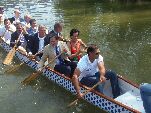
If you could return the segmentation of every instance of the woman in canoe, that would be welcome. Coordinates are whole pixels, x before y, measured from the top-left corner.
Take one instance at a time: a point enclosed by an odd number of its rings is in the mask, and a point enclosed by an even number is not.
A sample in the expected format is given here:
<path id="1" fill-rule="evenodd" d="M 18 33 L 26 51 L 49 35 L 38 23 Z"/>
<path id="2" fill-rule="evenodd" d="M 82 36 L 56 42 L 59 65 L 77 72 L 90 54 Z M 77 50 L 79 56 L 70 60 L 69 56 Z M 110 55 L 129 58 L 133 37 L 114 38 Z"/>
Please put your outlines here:
<path id="1" fill-rule="evenodd" d="M 80 31 L 76 29 L 72 29 L 70 32 L 70 37 L 71 39 L 67 44 L 71 52 L 71 56 L 69 57 L 71 61 L 74 61 L 78 62 L 80 60 L 82 52 L 82 48 L 84 48 L 85 50 L 86 46 L 85 43 L 78 37 L 80 32 Z"/>

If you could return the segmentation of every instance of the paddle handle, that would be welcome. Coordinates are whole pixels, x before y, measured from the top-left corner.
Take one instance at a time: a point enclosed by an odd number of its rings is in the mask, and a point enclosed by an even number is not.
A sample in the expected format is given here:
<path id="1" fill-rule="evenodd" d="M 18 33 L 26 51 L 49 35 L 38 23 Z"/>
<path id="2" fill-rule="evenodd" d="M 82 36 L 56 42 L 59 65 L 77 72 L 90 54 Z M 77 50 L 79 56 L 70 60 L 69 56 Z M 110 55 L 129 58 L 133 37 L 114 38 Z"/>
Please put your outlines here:
<path id="1" fill-rule="evenodd" d="M 31 73 L 33 74 L 29 76 L 22 81 L 23 84 L 26 84 L 31 83 L 29 82 L 35 79 L 39 76 L 39 73 L 40 75 L 45 68 L 47 66 L 57 58 L 62 54 L 62 52 L 53 59 L 46 65 L 41 69 L 42 70 L 35 73 Z"/>
<path id="2" fill-rule="evenodd" d="M 94 86 L 87 90 L 85 90 L 85 93 L 84 91 L 83 96 L 84 96 L 88 93 L 93 89 L 99 85 L 102 81 L 98 81 L 100 82 L 97 82 Z M 78 102 L 79 98 L 78 98 L 72 102 L 67 106 L 70 107 L 74 105 Z"/>
<path id="3" fill-rule="evenodd" d="M 63 52 L 62 51 L 59 55 L 55 56 L 56 57 L 49 62 L 48 63 L 48 64 L 44 66 L 41 70 L 41 72 L 51 63 L 61 55 L 62 55 Z"/>
<path id="4" fill-rule="evenodd" d="M 91 88 L 87 90 L 83 93 L 83 97 L 84 96 L 89 92 L 96 87 L 101 83 L 103 82 L 101 81 L 98 82 Z"/>
<path id="5" fill-rule="evenodd" d="M 21 36 L 22 32 L 21 32 L 14 46 L 14 48 L 16 48 L 18 43 L 21 38 Z"/>

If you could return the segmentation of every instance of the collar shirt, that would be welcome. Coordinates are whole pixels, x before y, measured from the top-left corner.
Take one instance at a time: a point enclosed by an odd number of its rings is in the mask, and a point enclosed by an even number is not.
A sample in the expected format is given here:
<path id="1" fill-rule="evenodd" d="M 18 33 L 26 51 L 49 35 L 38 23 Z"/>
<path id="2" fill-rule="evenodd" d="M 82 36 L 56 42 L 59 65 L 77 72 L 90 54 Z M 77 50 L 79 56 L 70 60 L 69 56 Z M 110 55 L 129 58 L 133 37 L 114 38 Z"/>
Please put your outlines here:
<path id="1" fill-rule="evenodd" d="M 18 18 L 14 16 L 15 21 L 13 21 L 13 25 L 14 24 L 21 22 L 22 22 L 21 17 L 18 17 Z"/>
<path id="2" fill-rule="evenodd" d="M 21 34 L 19 35 L 20 39 L 21 47 L 24 47 L 22 48 L 26 49 L 27 43 L 27 42 L 23 34 Z"/>
<path id="3" fill-rule="evenodd" d="M 12 23 L 15 24 L 17 23 L 20 22 L 20 18 L 13 17 L 15 18 L 15 21 Z"/>
<path id="4" fill-rule="evenodd" d="M 56 35 L 59 36 L 62 34 L 59 32 L 55 32 L 57 31 L 53 30 Z"/>
<path id="5" fill-rule="evenodd" d="M 79 81 L 84 77 L 88 76 L 92 76 L 93 75 L 97 72 L 99 71 L 98 66 L 99 63 L 103 63 L 103 58 L 100 54 L 97 60 L 96 58 L 93 62 L 90 62 L 88 55 L 84 55 L 86 56 L 83 56 L 80 60 L 77 65 L 77 67 L 80 71 L 81 73 L 79 77 Z"/>
<path id="6" fill-rule="evenodd" d="M 36 27 L 34 28 L 30 27 L 27 31 L 29 35 L 32 35 L 38 32 L 38 28 Z"/>
<path id="7" fill-rule="evenodd" d="M 60 54 L 61 50 L 59 44 L 59 43 L 55 46 L 57 47 L 53 47 L 55 56 L 57 56 L 57 55 L 56 51 L 58 51 Z M 60 62 L 58 58 L 56 60 L 56 64 L 60 64 Z M 57 49 L 58 50 L 56 50 L 56 49 Z"/>
<path id="8" fill-rule="evenodd" d="M 38 52 L 42 51 L 44 47 L 44 39 L 45 37 L 40 38 L 38 33 L 39 43 L 39 48 Z"/>

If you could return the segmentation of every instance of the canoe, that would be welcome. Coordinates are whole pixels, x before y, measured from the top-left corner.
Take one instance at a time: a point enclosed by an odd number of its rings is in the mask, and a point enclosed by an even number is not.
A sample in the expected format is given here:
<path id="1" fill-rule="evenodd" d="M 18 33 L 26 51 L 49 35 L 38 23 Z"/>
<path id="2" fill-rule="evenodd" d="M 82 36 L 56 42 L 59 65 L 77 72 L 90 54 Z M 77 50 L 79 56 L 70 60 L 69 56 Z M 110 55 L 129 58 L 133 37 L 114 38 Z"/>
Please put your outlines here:
<path id="1" fill-rule="evenodd" d="M 103 92 L 104 94 L 98 92 L 94 90 L 93 90 L 86 94 L 83 99 L 95 106 L 96 106 L 105 111 L 111 113 L 145 113 L 142 100 L 140 94 L 139 86 L 136 84 L 127 79 L 122 77 L 123 76 L 118 75 L 119 84 L 121 91 L 121 95 L 114 99 L 111 97 L 113 97 L 111 89 L 111 85 L 109 80 L 106 81 Z M 69 91 L 75 95 L 76 93 L 75 89 L 70 79 L 70 78 L 67 77 L 55 71 L 49 67 L 46 67 L 43 71 L 43 75 L 49 79 L 50 80 L 61 86 L 65 89 Z M 36 70 L 37 70 L 38 67 L 37 66 L 38 62 L 34 60 L 32 60 L 26 55 L 18 51 L 16 51 L 15 55 L 20 61 L 25 63 L 32 68 Z M 1 40 L 0 42 L 0 46 L 6 51 L 8 52 L 11 49 L 8 44 Z M 89 88 L 85 86 L 80 84 L 81 90 L 81 92 L 85 92 L 84 91 L 89 89 Z"/>

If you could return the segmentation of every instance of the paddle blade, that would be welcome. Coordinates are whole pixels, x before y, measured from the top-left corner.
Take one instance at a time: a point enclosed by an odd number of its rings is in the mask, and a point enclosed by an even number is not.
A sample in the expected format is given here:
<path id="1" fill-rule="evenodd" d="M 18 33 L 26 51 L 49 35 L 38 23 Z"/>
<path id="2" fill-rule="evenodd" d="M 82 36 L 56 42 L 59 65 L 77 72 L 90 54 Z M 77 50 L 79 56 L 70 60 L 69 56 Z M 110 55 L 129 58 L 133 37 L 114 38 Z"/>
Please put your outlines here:
<path id="1" fill-rule="evenodd" d="M 72 107 L 70 106 L 76 105 L 79 99 L 77 99 L 75 100 L 68 105 L 67 107 Z"/>
<path id="2" fill-rule="evenodd" d="M 13 72 L 19 69 L 24 63 L 25 62 L 22 63 L 18 65 L 16 65 L 12 67 L 12 66 L 3 73 L 8 73 Z"/>
<path id="3" fill-rule="evenodd" d="M 42 72 L 36 72 L 38 73 L 33 73 L 26 78 L 20 83 L 24 84 L 28 84 L 32 81 L 36 79 Z"/>
<path id="4" fill-rule="evenodd" d="M 3 64 L 8 65 L 11 63 L 15 54 L 16 50 L 15 48 L 12 48 L 7 55 L 3 62 Z"/>

